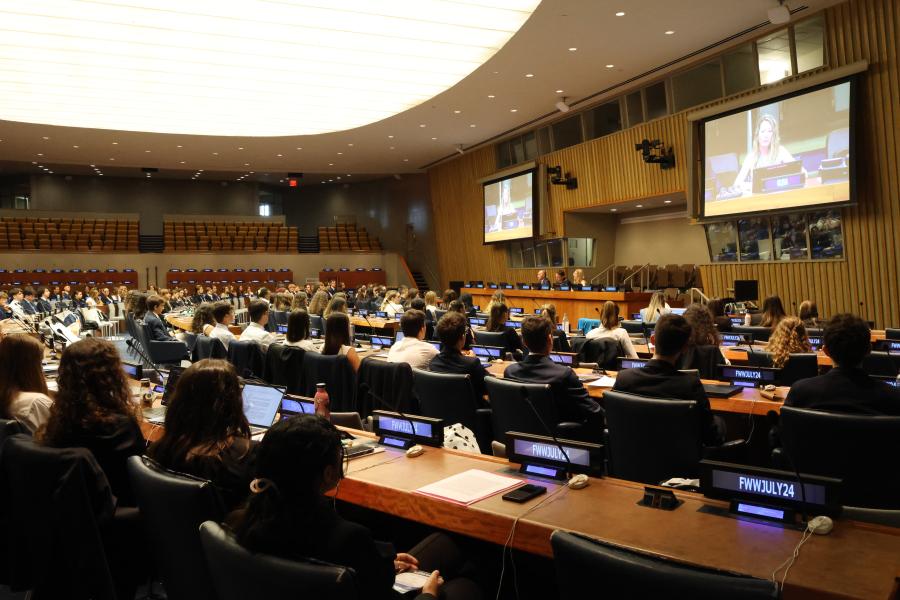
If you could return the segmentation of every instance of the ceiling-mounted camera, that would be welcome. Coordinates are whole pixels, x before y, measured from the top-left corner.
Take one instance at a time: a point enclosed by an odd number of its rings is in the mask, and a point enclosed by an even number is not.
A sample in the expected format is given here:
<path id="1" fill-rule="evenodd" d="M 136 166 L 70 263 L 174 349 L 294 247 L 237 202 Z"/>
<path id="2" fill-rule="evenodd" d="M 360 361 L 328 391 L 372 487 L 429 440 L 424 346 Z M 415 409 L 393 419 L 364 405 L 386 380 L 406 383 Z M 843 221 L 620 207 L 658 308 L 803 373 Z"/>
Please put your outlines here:
<path id="1" fill-rule="evenodd" d="M 572 190 L 577 189 L 578 185 L 577 178 L 572 176 L 568 172 L 563 175 L 561 166 L 558 165 L 554 167 L 547 167 L 547 173 L 550 178 L 550 182 L 555 185 L 565 185 L 567 190 Z"/>

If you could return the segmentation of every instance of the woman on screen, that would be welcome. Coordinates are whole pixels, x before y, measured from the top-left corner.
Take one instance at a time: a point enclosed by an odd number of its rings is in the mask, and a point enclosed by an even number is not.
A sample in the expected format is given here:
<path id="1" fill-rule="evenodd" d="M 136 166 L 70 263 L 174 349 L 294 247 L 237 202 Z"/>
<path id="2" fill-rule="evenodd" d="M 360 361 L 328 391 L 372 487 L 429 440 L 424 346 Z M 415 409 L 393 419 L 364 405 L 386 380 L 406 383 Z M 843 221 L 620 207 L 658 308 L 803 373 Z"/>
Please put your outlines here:
<path id="1" fill-rule="evenodd" d="M 514 214 L 516 211 L 511 202 L 511 180 L 505 180 L 500 182 L 499 191 L 500 189 L 500 199 L 494 224 L 490 231 L 501 231 L 503 227 L 503 220 L 506 215 Z"/>
<path id="2" fill-rule="evenodd" d="M 734 182 L 733 187 L 740 188 L 745 180 L 751 175 L 753 169 L 782 164 L 796 160 L 787 149 L 780 144 L 779 126 L 776 119 L 770 115 L 762 115 L 757 124 L 753 144 L 753 149 L 745 158 L 741 168 Z"/>

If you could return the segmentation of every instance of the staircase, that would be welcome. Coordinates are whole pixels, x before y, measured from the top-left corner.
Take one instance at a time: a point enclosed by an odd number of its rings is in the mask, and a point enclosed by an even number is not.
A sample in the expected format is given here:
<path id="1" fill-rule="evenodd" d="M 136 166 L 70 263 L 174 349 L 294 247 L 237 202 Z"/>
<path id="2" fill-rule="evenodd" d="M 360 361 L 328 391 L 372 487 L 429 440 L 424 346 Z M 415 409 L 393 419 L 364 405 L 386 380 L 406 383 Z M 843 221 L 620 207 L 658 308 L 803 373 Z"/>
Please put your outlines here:
<path id="1" fill-rule="evenodd" d="M 319 253 L 320 251 L 318 237 L 316 236 L 298 236 L 298 244 L 297 248 L 299 253 Z"/>
<path id="2" fill-rule="evenodd" d="M 412 271 L 411 273 L 416 284 L 417 289 L 421 292 L 425 293 L 424 292 L 430 290 L 426 280 L 424 276 L 421 272 L 417 271 Z"/>
<path id="3" fill-rule="evenodd" d="M 138 248 L 140 253 L 163 253 L 165 248 L 164 240 L 164 236 L 160 235 L 139 235 Z"/>

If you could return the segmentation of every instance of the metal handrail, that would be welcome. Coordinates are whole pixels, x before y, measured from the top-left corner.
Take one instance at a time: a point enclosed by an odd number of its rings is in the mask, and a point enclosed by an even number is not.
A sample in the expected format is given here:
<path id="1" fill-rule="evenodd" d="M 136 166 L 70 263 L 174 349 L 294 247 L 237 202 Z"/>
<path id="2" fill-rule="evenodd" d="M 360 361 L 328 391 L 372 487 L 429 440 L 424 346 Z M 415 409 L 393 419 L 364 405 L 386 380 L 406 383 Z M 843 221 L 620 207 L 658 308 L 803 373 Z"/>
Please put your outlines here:
<path id="1" fill-rule="evenodd" d="M 694 296 L 695 292 L 699 296 L 701 304 L 708 304 L 710 300 L 701 290 L 695 287 L 689 289 L 690 302 L 694 304 Z"/>
<path id="2" fill-rule="evenodd" d="M 627 284 L 629 280 L 633 278 L 636 275 L 641 274 L 649 267 L 650 263 L 646 263 L 623 280 L 623 285 Z M 647 289 L 645 288 L 643 274 L 640 279 L 641 289 Z"/>
<path id="3" fill-rule="evenodd" d="M 608 273 L 612 269 L 616 268 L 616 263 L 612 263 L 607 267 L 592 278 L 591 277 L 590 283 L 592 284 L 603 275 Z M 609 277 L 607 276 L 606 282 L 609 286 Z"/>

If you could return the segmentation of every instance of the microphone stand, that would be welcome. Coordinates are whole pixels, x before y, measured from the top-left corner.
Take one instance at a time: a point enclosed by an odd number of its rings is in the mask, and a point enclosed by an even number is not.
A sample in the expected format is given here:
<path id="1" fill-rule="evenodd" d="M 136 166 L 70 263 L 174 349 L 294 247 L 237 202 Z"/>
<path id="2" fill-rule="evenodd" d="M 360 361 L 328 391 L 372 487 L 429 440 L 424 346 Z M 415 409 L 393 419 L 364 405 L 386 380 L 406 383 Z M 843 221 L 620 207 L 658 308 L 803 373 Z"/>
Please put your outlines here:
<path id="1" fill-rule="evenodd" d="M 520 390 L 523 398 L 534 414 L 547 434 L 554 442 L 561 452 L 567 463 L 571 468 L 572 464 L 562 444 L 544 420 L 528 395 L 527 390 L 522 386 Z"/>
<path id="2" fill-rule="evenodd" d="M 161 382 L 164 380 L 159 368 L 144 351 L 140 344 L 133 339 L 128 339 L 126 342 L 127 346 L 135 350 L 145 363 L 154 371 Z"/>
<path id="3" fill-rule="evenodd" d="M 399 400 L 392 406 L 394 412 L 398 414 L 411 425 L 412 438 L 411 442 L 415 445 L 417 435 L 415 429 L 415 422 L 400 409 L 400 403 Z M 383 406 L 389 406 L 381 396 L 374 392 L 368 383 L 362 383 L 361 386 L 366 394 L 371 396 Z"/>

